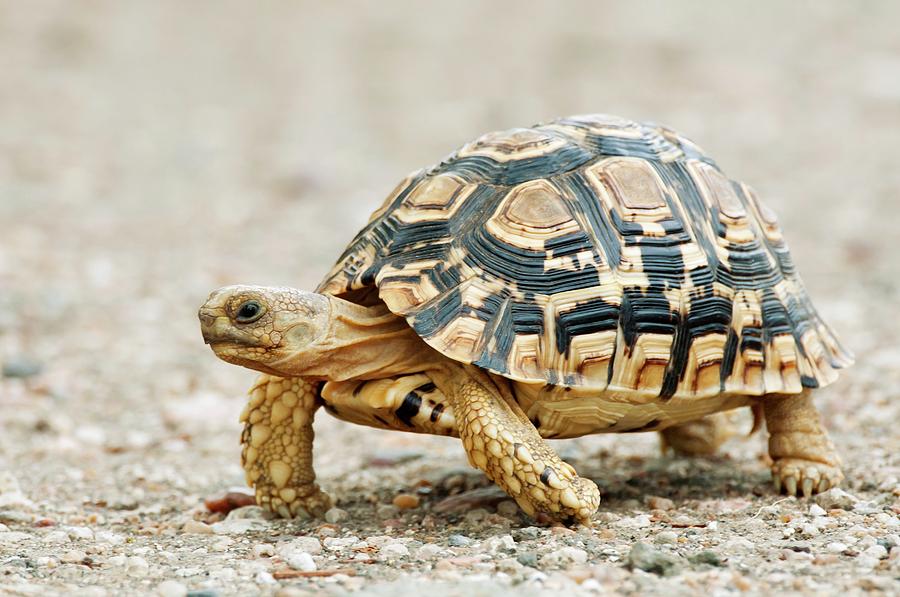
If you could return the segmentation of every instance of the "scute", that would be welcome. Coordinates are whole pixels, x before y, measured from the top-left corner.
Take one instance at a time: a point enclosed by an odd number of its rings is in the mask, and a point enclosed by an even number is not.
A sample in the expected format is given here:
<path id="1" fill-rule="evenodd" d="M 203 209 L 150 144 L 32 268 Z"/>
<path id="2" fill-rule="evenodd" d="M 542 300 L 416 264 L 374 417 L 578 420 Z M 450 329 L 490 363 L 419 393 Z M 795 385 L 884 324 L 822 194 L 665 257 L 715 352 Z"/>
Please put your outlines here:
<path id="1" fill-rule="evenodd" d="M 428 343 L 452 359 L 475 364 L 518 381 L 609 393 L 637 401 L 735 394 L 793 393 L 832 382 L 851 359 L 814 309 L 795 270 L 775 217 L 748 186 L 729 180 L 697 146 L 669 128 L 601 115 L 570 117 L 535 127 L 490 133 L 465 146 L 438 165 L 409 176 L 355 238 L 318 290 L 347 297 L 372 286 L 392 311 L 403 316 Z"/>

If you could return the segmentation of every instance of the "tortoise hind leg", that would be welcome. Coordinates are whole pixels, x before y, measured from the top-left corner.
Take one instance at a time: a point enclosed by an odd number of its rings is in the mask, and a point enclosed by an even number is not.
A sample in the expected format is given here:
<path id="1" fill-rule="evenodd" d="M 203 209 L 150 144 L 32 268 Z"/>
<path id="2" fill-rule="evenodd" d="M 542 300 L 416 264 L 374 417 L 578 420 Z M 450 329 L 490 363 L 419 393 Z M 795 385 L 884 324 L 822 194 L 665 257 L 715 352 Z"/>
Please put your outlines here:
<path id="1" fill-rule="evenodd" d="M 729 439 L 739 433 L 736 423 L 735 410 L 715 413 L 696 420 L 669 427 L 660 432 L 661 453 L 665 454 L 670 450 L 677 455 L 686 456 L 711 456 Z"/>
<path id="2" fill-rule="evenodd" d="M 573 468 L 562 460 L 541 436 L 509 393 L 504 391 L 487 375 L 477 369 L 458 367 L 432 376 L 453 408 L 459 435 L 462 440 L 471 464 L 482 471 L 513 498 L 526 513 L 532 516 L 542 513 L 554 519 L 566 521 L 573 520 L 589 526 L 600 501 L 599 489 L 591 480 L 579 477 Z"/>
<path id="3" fill-rule="evenodd" d="M 260 375 L 250 390 L 250 401 L 240 419 L 246 424 L 242 436 L 242 461 L 248 484 L 254 487 L 257 501 L 260 506 L 285 518 L 307 515 L 321 517 L 331 506 L 331 500 L 316 484 L 313 466 L 312 449 L 314 435 L 312 424 L 315 411 L 320 407 L 316 385 L 301 378 L 283 378 L 266 375 Z"/>
<path id="4" fill-rule="evenodd" d="M 772 469 L 773 481 L 777 491 L 783 491 L 790 495 L 801 494 L 807 497 L 816 492 L 822 492 L 839 485 L 843 477 L 840 467 L 841 463 L 832 443 L 820 422 L 820 417 L 812 402 L 811 394 L 807 391 L 800 395 L 776 395 L 766 396 L 763 401 L 764 411 L 769 436 L 769 453 L 773 461 Z"/>

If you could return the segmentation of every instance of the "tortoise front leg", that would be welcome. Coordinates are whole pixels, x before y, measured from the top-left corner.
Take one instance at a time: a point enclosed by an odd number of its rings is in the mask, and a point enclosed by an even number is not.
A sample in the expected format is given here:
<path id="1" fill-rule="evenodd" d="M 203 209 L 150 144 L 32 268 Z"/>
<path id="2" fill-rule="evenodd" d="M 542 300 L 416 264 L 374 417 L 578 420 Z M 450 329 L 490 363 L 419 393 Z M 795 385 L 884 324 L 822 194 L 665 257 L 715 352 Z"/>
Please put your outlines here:
<path id="1" fill-rule="evenodd" d="M 801 494 L 808 497 L 813 493 L 825 491 L 840 484 L 843 478 L 840 459 L 831 441 L 821 424 L 819 415 L 808 391 L 800 395 L 771 395 L 763 397 L 763 405 L 766 423 L 769 434 L 769 453 L 773 461 L 772 474 L 776 491 L 785 491 L 788 495 Z"/>
<path id="2" fill-rule="evenodd" d="M 331 506 L 331 499 L 316 485 L 312 453 L 314 434 L 312 425 L 315 412 L 319 406 L 315 385 L 301 378 L 283 378 L 266 375 L 260 375 L 250 390 L 250 401 L 240 418 L 245 425 L 242 435 L 242 462 L 248 484 L 255 488 L 257 503 L 262 507 L 285 518 L 304 515 L 321 517 Z"/>
<path id="3" fill-rule="evenodd" d="M 470 368 L 455 368 L 448 374 L 438 374 L 434 377 L 453 409 L 459 433 L 471 465 L 481 470 L 513 498 L 526 513 L 532 516 L 542 512 L 555 520 L 574 520 L 589 526 L 600 501 L 599 489 L 591 480 L 579 477 L 573 467 L 563 461 L 539 434 L 525 414 L 511 396 L 506 397 L 487 375 Z"/>

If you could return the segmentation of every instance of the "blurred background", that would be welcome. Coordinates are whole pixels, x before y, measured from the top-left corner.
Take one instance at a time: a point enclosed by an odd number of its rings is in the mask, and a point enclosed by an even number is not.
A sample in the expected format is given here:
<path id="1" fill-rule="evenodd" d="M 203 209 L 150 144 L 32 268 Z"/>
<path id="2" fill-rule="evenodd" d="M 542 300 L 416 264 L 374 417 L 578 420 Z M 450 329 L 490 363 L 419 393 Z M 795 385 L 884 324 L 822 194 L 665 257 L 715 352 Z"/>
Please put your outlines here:
<path id="1" fill-rule="evenodd" d="M 875 463 L 896 476 L 900 385 L 898 219 L 900 215 L 900 4 L 893 2 L 571 2 L 539 3 L 459 1 L 426 7 L 420 2 L 42 1 L 0 3 L 0 363 L 0 468 L 13 473 L 22 496 L 75 508 L 93 501 L 194 503 L 204 492 L 240 483 L 237 415 L 253 373 L 218 362 L 202 342 L 195 312 L 212 288 L 231 283 L 281 284 L 312 289 L 380 201 L 406 173 L 437 161 L 456 147 L 486 131 L 526 125 L 564 115 L 600 112 L 665 123 L 700 143 L 731 177 L 749 182 L 778 213 L 802 275 L 819 309 L 857 356 L 860 363 L 819 399 L 856 479 Z M 463 451 L 447 440 L 363 430 L 321 416 L 317 455 L 326 486 L 349 480 L 364 460 L 354 443 L 444 452 L 464 467 Z M 573 445 L 614 454 L 653 449 L 650 436 L 583 439 Z M 737 458 L 753 459 L 764 447 L 760 436 L 733 449 Z"/>

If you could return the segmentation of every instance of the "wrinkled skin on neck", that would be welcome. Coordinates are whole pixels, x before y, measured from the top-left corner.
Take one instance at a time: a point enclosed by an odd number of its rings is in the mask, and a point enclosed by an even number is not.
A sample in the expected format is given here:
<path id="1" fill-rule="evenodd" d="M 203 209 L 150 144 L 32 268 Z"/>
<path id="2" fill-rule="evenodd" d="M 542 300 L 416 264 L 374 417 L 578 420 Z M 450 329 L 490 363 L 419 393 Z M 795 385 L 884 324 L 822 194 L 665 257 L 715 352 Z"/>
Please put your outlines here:
<path id="1" fill-rule="evenodd" d="M 312 380 L 337 381 L 372 379 L 433 369 L 446 360 L 421 340 L 403 319 L 392 314 L 382 303 L 367 308 L 335 297 L 289 288 L 246 286 L 231 286 L 214 291 L 199 312 L 203 337 L 220 359 L 280 377 L 302 377 Z M 251 322 L 241 318 L 248 303 L 256 303 L 260 311 Z"/>

